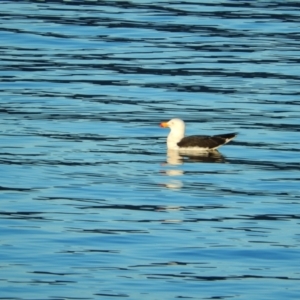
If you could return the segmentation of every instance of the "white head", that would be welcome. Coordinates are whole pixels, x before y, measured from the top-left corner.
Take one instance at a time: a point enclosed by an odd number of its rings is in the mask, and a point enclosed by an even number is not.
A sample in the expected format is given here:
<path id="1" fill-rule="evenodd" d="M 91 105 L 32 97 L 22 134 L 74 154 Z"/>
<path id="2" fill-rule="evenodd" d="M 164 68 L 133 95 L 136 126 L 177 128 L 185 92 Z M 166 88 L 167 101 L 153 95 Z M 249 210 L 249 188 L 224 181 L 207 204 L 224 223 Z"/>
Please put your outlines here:
<path id="1" fill-rule="evenodd" d="M 184 137 L 185 131 L 185 122 L 180 119 L 176 118 L 174 119 L 169 120 L 171 121 L 161 123 L 160 126 L 165 128 L 168 127 L 170 128 L 170 132 L 167 139 L 167 148 L 170 149 L 175 149 L 173 150 L 179 149 L 178 145 L 176 144 Z"/>

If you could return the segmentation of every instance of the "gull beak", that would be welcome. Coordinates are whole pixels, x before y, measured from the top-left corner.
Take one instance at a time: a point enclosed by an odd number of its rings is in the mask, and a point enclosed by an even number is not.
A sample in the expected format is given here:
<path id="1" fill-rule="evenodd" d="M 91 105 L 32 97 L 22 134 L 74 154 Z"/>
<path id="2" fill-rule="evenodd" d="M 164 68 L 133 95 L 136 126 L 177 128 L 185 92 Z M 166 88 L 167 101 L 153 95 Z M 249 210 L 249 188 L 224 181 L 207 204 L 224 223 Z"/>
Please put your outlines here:
<path id="1" fill-rule="evenodd" d="M 162 122 L 161 124 L 160 122 L 160 127 L 165 128 L 169 127 L 168 122 Z"/>

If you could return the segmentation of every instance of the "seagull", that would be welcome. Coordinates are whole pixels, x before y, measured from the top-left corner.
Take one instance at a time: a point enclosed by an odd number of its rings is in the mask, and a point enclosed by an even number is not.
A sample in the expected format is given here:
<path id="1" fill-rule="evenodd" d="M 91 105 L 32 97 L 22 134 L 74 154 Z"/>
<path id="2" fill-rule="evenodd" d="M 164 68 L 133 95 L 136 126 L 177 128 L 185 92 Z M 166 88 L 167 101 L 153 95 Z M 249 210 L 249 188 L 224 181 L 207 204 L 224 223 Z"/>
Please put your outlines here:
<path id="1" fill-rule="evenodd" d="M 183 120 L 175 118 L 167 122 L 160 123 L 160 127 L 166 128 L 170 128 L 170 132 L 167 138 L 167 146 L 168 150 L 190 150 L 207 151 L 211 151 L 215 150 L 219 147 L 231 141 L 238 133 L 232 133 L 215 135 L 211 136 L 201 135 L 196 135 L 184 137 L 185 131 L 185 124 Z"/>

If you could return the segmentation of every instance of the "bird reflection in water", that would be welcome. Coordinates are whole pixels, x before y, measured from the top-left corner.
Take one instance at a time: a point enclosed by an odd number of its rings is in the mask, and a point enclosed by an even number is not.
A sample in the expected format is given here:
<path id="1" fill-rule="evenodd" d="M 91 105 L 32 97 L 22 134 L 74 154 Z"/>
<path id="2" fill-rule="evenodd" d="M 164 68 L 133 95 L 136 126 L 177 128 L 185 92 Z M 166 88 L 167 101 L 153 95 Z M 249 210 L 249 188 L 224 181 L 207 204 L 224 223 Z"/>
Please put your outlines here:
<path id="1" fill-rule="evenodd" d="M 181 164 L 190 162 L 211 163 L 220 163 L 225 162 L 225 158 L 221 153 L 216 150 L 212 151 L 206 151 L 184 150 L 167 150 L 167 165 L 176 166 L 183 165 Z M 170 189 L 181 189 L 183 186 L 183 182 L 178 178 L 170 180 L 168 183 L 167 182 L 164 186 Z M 179 176 L 184 174 L 184 171 L 180 169 L 170 169 L 164 171 L 165 174 L 171 177 Z"/>
<path id="2" fill-rule="evenodd" d="M 204 151 L 186 150 L 182 150 L 178 151 L 174 150 L 168 150 L 167 155 L 167 163 L 171 165 L 180 165 L 184 163 L 185 162 L 192 162 L 213 163 L 220 163 L 225 162 L 225 158 L 224 157 L 220 152 L 216 150 L 212 151 Z"/>

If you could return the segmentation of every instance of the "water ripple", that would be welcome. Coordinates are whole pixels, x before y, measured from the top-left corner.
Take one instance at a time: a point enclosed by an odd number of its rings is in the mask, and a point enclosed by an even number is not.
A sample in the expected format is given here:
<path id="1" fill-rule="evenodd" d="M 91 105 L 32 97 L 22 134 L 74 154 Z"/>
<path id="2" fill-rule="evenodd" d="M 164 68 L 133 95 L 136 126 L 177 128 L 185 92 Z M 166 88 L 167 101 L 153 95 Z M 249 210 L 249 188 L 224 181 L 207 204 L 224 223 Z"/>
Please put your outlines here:
<path id="1" fill-rule="evenodd" d="M 1 203 L 0 220 L 2 230 L 0 279 L 2 299 L 93 299 L 97 298 L 164 299 L 186 298 L 197 299 L 254 299 L 298 299 L 299 262 L 299 158 L 299 54 L 299 8 L 297 2 L 214 1 L 55 1 L 1 1 L 1 45 L 0 130 L 1 134 L 0 171 L 2 175 L 0 186 Z M 167 133 L 158 127 L 159 122 L 178 116 L 186 121 L 188 134 L 210 134 L 239 131 L 238 137 L 216 153 L 193 155 L 189 153 L 173 154 L 166 151 L 165 140 Z"/>

